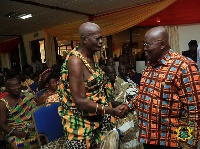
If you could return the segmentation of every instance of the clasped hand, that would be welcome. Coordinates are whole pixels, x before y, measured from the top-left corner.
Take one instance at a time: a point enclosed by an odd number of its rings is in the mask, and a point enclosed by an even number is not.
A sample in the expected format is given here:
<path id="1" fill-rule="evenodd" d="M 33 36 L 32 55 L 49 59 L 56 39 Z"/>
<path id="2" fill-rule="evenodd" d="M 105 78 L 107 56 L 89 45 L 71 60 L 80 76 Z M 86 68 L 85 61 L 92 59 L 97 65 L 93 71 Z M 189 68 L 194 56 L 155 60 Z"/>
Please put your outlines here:
<path id="1" fill-rule="evenodd" d="M 114 115 L 115 116 L 121 118 L 125 118 L 123 117 L 127 116 L 128 112 L 129 114 L 129 109 L 127 105 L 128 104 L 122 104 L 113 109 Z"/>

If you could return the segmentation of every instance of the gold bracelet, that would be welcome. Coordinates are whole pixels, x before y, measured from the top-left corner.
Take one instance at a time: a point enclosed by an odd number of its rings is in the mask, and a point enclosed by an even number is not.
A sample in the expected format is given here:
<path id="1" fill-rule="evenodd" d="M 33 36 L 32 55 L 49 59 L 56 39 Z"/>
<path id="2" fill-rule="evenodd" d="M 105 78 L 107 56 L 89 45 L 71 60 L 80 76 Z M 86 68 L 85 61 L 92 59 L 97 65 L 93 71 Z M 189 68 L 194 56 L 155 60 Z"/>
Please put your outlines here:
<path id="1" fill-rule="evenodd" d="M 95 114 L 97 114 L 98 108 L 98 102 L 96 106 Z"/>
<path id="2" fill-rule="evenodd" d="M 104 116 L 105 114 L 105 105 L 104 107 Z"/>
<path id="3" fill-rule="evenodd" d="M 13 129 L 4 137 L 7 138 L 12 134 L 15 129 Z"/>
<path id="4" fill-rule="evenodd" d="M 102 104 L 102 116 L 103 114 L 104 104 L 103 106 Z"/>

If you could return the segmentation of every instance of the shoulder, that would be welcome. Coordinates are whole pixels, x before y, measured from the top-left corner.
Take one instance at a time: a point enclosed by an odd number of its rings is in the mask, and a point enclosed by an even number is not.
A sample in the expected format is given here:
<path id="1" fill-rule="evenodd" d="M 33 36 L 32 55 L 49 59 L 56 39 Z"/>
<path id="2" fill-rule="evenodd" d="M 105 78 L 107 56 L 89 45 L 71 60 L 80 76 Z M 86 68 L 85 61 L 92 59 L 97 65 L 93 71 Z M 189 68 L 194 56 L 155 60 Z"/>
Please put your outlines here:
<path id="1" fill-rule="evenodd" d="M 189 65 L 191 63 L 195 63 L 193 60 L 181 54 L 174 52 L 172 57 L 171 60 L 175 61 L 175 64 L 183 64 L 184 63 Z"/>
<path id="2" fill-rule="evenodd" d="M 67 69 L 74 69 L 78 70 L 79 68 L 83 66 L 83 64 L 82 60 L 78 57 L 74 55 L 70 57 L 68 61 L 67 67 L 69 68 Z"/>
<path id="3" fill-rule="evenodd" d="M 4 100 L 4 98 L 0 99 L 0 109 L 2 110 L 6 109 L 6 104 Z"/>
<path id="4" fill-rule="evenodd" d="M 68 62 L 69 63 L 75 64 L 79 64 L 82 63 L 82 60 L 78 57 L 74 55 L 73 55 L 69 57 Z"/>
<path id="5" fill-rule="evenodd" d="M 38 98 L 39 100 L 42 99 L 47 98 L 49 94 L 46 92 L 45 92 Z"/>
<path id="6" fill-rule="evenodd" d="M 173 59 L 174 63 L 174 67 L 175 66 L 180 69 L 177 69 L 182 71 L 181 73 L 188 71 L 198 72 L 198 67 L 196 63 L 191 59 L 180 54 L 176 53 L 175 52 Z"/>

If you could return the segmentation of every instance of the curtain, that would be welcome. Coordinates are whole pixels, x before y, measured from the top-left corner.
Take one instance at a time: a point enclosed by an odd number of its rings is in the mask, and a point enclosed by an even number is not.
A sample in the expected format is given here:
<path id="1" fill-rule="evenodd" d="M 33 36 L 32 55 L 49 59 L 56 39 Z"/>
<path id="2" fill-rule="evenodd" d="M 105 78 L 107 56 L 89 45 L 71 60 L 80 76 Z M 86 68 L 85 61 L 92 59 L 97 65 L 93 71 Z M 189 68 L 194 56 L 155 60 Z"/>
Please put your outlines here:
<path id="1" fill-rule="evenodd" d="M 27 63 L 27 58 L 26 54 L 23 40 L 22 36 L 19 37 L 20 43 L 20 58 L 22 66 L 26 65 Z"/>
<path id="2" fill-rule="evenodd" d="M 179 44 L 179 39 L 178 26 L 165 26 L 166 30 L 168 31 L 169 37 L 169 43 L 171 46 L 171 50 L 172 48 L 175 52 L 180 53 Z"/>
<path id="3" fill-rule="evenodd" d="M 140 26 L 152 26 L 169 25 L 176 25 L 185 24 L 200 23 L 200 13 L 199 8 L 200 4 L 200 0 L 178 0 L 172 5 L 171 5 L 162 11 L 156 14 L 139 24 L 137 25 Z"/>
<path id="4" fill-rule="evenodd" d="M 56 64 L 56 55 L 55 48 L 54 37 L 46 32 L 45 33 L 45 44 L 46 62 L 48 67 L 52 67 L 52 65 Z"/>
<path id="5" fill-rule="evenodd" d="M 11 53 L 2 53 L 0 54 L 1 56 L 1 60 L 2 68 L 6 68 L 10 69 L 11 67 L 10 54 Z"/>
<path id="6" fill-rule="evenodd" d="M 118 11 L 110 13 L 97 16 L 95 16 L 91 22 L 97 23 L 100 26 L 104 36 L 109 36 L 127 29 L 140 23 L 150 17 L 166 8 L 175 2 L 177 0 L 161 0 L 163 1 L 159 1 L 152 3 L 147 4 Z M 88 21 L 88 18 L 85 18 L 85 19 L 65 24 L 50 28 L 47 28 L 45 31 L 50 34 L 60 39 L 73 40 L 79 40 L 78 33 L 78 29 L 81 24 Z"/>
<path id="7" fill-rule="evenodd" d="M 200 43 L 198 44 L 197 53 L 197 64 L 199 71 L 200 74 Z"/>
<path id="8" fill-rule="evenodd" d="M 11 53 L 15 48 L 16 50 L 16 46 L 17 48 L 19 43 L 20 42 L 18 36 L 17 38 L 6 41 L 0 43 L 0 53 Z"/>

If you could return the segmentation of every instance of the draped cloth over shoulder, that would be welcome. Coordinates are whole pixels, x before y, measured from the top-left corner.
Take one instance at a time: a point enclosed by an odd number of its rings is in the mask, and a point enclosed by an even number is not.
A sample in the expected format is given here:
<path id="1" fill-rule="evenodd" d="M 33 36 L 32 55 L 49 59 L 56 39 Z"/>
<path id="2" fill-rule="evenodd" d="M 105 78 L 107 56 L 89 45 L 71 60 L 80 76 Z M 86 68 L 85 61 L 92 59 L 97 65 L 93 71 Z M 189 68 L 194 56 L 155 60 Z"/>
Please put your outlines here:
<path id="1" fill-rule="evenodd" d="M 105 78 L 104 74 L 98 65 L 98 59 L 95 54 L 93 58 L 95 63 L 95 69 L 93 70 L 81 54 L 75 49 L 70 52 L 67 56 L 65 61 L 62 67 L 60 83 L 58 91 L 59 98 L 61 105 L 58 110 L 59 114 L 62 118 L 62 121 L 67 139 L 70 140 L 85 140 L 87 148 L 93 143 L 98 143 L 104 138 L 104 134 L 109 130 L 113 128 L 114 124 L 114 118 L 107 114 L 105 116 L 97 115 L 94 113 L 88 113 L 87 111 L 83 111 L 79 110 L 76 106 L 69 87 L 68 73 L 67 64 L 70 56 L 74 55 L 80 58 L 92 75 L 88 80 L 83 83 L 85 83 L 86 95 L 87 100 L 91 100 L 99 104 L 106 106 L 111 106 L 110 102 L 106 96 L 105 90 L 111 90 L 111 84 L 108 83 L 104 86 L 104 78 Z"/>
<path id="2" fill-rule="evenodd" d="M 33 124 L 31 116 L 31 112 L 35 109 L 36 109 L 36 104 L 34 100 L 35 99 L 33 95 L 31 94 L 25 94 L 21 96 L 21 99 L 13 108 L 9 107 L 7 100 L 3 98 L 2 101 L 5 102 L 6 106 L 8 110 L 7 115 L 7 125 L 13 129 L 17 130 L 18 131 L 22 131 L 30 134 L 28 138 L 18 138 L 15 136 L 11 134 L 7 139 L 14 149 L 19 149 L 17 148 L 24 149 L 37 149 L 37 145 L 36 136 L 35 132 L 33 128 Z"/>

